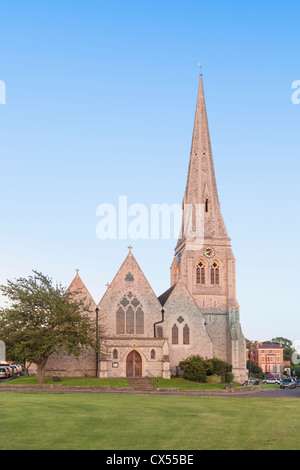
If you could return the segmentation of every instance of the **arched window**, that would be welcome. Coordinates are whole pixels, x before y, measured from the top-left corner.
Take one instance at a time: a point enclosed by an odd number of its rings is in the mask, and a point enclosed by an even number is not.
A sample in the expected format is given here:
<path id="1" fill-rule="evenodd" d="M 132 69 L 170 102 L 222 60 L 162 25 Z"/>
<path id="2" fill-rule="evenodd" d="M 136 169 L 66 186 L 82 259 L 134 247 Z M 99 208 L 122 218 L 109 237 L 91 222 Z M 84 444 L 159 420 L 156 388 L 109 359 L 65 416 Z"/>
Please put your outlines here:
<path id="1" fill-rule="evenodd" d="M 125 312 L 123 308 L 121 307 L 119 307 L 116 314 L 116 322 L 117 326 L 116 331 L 118 335 L 121 334 L 125 334 Z"/>
<path id="2" fill-rule="evenodd" d="M 209 200 L 207 197 L 205 200 L 205 212 L 208 213 L 209 209 Z"/>
<path id="3" fill-rule="evenodd" d="M 118 359 L 118 353 L 117 349 L 114 349 L 113 352 L 113 359 Z"/>
<path id="4" fill-rule="evenodd" d="M 176 324 L 174 324 L 174 326 L 172 328 L 172 344 L 176 345 L 177 344 L 178 346 L 178 328 Z"/>
<path id="5" fill-rule="evenodd" d="M 151 351 L 151 359 L 155 359 L 155 351 L 153 348 Z"/>
<path id="6" fill-rule="evenodd" d="M 210 271 L 211 277 L 211 284 L 214 285 L 218 285 L 220 282 L 220 267 L 218 262 L 217 261 L 213 261 Z"/>
<path id="7" fill-rule="evenodd" d="M 189 345 L 190 343 L 190 330 L 187 324 L 186 324 L 183 329 L 183 344 L 185 345 Z"/>
<path id="8" fill-rule="evenodd" d="M 200 261 L 197 265 L 196 272 L 196 283 L 204 285 L 205 283 L 205 275 L 206 265 L 201 259 Z"/>
<path id="9" fill-rule="evenodd" d="M 119 304 L 116 314 L 116 331 L 117 335 L 135 335 L 133 334 L 144 335 L 144 313 L 143 308 L 140 302 L 135 295 L 131 292 L 130 292 L 122 298 Z"/>

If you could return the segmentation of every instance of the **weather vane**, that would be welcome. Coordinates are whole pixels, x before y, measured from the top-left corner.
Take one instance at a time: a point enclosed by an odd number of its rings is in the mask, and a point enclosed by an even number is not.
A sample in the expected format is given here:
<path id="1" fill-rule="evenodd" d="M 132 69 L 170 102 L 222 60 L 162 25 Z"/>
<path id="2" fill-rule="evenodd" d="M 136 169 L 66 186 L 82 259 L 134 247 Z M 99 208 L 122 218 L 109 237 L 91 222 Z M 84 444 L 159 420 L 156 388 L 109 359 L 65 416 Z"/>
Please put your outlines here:
<path id="1" fill-rule="evenodd" d="M 200 73 L 202 76 L 202 66 L 203 64 L 202 63 L 198 63 L 198 64 L 200 68 Z"/>

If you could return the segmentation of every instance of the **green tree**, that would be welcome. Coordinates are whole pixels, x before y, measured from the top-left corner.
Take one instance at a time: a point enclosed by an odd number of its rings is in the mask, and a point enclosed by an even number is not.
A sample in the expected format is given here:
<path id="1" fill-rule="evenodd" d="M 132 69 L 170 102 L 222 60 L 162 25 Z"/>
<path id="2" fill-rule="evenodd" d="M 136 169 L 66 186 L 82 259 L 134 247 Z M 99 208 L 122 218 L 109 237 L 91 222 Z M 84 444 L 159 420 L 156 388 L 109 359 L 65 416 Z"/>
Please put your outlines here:
<path id="1" fill-rule="evenodd" d="M 95 325 L 91 318 L 90 305 L 80 296 L 80 292 L 70 292 L 59 284 L 53 285 L 52 279 L 34 270 L 33 275 L 28 278 L 20 278 L 14 281 L 7 280 L 7 285 L 0 286 L 0 291 L 8 300 L 8 306 L 0 309 L 0 338 L 4 340 L 9 358 L 23 362 L 33 363 L 37 365 L 39 379 L 39 383 L 44 383 L 45 375 L 45 368 L 49 357 L 56 352 L 61 352 L 77 356 L 85 350 L 92 348 L 98 351 L 101 344 L 101 333 L 99 343 L 95 344 Z"/>
<path id="2" fill-rule="evenodd" d="M 256 375 L 260 375 L 263 376 L 263 370 L 256 364 L 258 363 L 248 360 L 246 365 L 248 370 L 250 371 L 251 369 L 251 376 L 252 374 Z"/>
<path id="3" fill-rule="evenodd" d="M 286 361 L 292 361 L 292 357 L 295 350 L 293 346 L 293 342 L 290 340 L 286 338 L 280 337 L 276 337 L 271 340 L 271 342 L 275 343 L 279 343 L 281 342 L 284 349 L 283 352 L 283 360 Z"/>

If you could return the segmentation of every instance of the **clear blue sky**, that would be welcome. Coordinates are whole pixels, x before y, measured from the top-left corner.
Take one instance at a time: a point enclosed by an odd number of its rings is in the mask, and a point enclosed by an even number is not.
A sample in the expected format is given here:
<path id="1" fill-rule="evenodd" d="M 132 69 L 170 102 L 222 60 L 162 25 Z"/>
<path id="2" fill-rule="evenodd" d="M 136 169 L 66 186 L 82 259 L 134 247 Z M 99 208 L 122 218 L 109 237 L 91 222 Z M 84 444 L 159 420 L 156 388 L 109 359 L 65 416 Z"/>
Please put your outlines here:
<path id="1" fill-rule="evenodd" d="M 0 79 L 6 83 L 6 105 L 0 105 L 1 213 L 0 245 L 1 249 L 0 281 L 30 274 L 36 268 L 66 286 L 73 280 L 76 267 L 96 302 L 101 299 L 107 282 L 112 280 L 128 252 L 127 247 L 131 242 L 136 258 L 157 295 L 169 287 L 169 269 L 173 258 L 174 240 L 130 240 L 100 241 L 96 236 L 96 207 L 103 203 L 117 204 L 119 195 L 127 195 L 129 204 L 181 203 L 186 181 L 199 74 L 198 61 L 203 63 L 204 82 L 217 181 L 223 214 L 237 261 L 237 291 L 243 332 L 247 338 L 263 340 L 281 336 L 300 341 L 299 300 L 300 229 L 299 216 L 299 158 L 300 106 L 291 103 L 292 82 L 300 79 L 300 6 L 297 2 L 268 0 L 247 2 L 235 1 L 170 0 L 134 1 L 18 1 L 0 3 Z"/>

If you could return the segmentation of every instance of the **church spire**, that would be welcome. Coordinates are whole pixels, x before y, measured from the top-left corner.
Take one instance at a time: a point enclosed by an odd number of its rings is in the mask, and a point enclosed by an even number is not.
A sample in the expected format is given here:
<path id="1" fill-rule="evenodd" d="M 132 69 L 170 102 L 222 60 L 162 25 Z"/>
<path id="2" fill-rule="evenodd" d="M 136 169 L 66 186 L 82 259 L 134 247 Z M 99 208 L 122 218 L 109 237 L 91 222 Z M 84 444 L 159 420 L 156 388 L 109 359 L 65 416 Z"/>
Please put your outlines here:
<path id="1" fill-rule="evenodd" d="M 206 108 L 203 84 L 203 76 L 201 72 L 200 76 L 198 93 L 192 141 L 187 181 L 185 193 L 183 200 L 183 219 L 186 215 L 186 208 L 193 208 L 193 225 L 195 229 L 196 207 L 198 206 L 204 222 L 201 233 L 201 238 L 208 239 L 229 239 L 221 212 L 215 175 L 208 122 Z M 181 236 L 178 241 L 177 250 L 182 246 L 188 237 L 185 232 L 184 227 L 185 220 L 183 220 L 182 231 Z"/>

